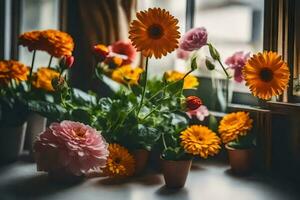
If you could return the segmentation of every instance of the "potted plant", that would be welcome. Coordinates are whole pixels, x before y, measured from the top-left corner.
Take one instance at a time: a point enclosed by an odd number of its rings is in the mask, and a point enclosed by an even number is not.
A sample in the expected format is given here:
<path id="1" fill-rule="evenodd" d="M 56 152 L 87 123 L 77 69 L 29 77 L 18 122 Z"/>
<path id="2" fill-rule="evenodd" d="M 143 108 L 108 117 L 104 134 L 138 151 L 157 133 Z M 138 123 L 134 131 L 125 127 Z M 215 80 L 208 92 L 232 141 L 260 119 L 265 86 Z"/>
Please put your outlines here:
<path id="1" fill-rule="evenodd" d="M 26 127 L 25 117 L 26 115 L 26 110 L 23 102 L 24 102 L 25 81 L 27 80 L 27 76 L 29 72 L 28 68 L 23 64 L 17 61 L 9 60 L 11 61 L 0 61 L 0 127 L 0 152 L 1 162 L 6 162 L 16 160 L 23 150 Z"/>
<path id="2" fill-rule="evenodd" d="M 223 143 L 224 143 L 228 153 L 230 166 L 233 172 L 239 174 L 245 174 L 251 172 L 254 166 L 254 158 L 255 138 L 253 133 L 251 132 L 253 120 L 250 118 L 249 113 L 244 112 L 240 111 L 241 112 L 236 112 L 225 115 L 220 122 L 218 130 L 221 137 Z"/>
<path id="3" fill-rule="evenodd" d="M 72 66 L 74 59 L 71 55 L 74 47 L 73 38 L 66 33 L 55 30 L 46 30 L 42 31 L 34 31 L 22 33 L 19 37 L 19 44 L 27 48 L 31 52 L 33 52 L 33 56 L 28 79 L 27 83 L 28 85 L 26 93 L 26 102 L 35 101 L 40 101 L 52 103 L 57 103 L 58 98 L 55 93 L 55 90 L 52 85 L 52 80 L 60 77 L 61 73 L 64 68 L 68 68 Z M 32 151 L 33 142 L 38 134 L 39 134 L 45 130 L 47 121 L 47 118 L 32 110 L 28 107 L 27 127 L 26 134 L 25 147 L 29 149 L 31 155 Z M 46 51 L 50 56 L 49 63 L 47 67 L 41 67 L 34 71 L 36 54 L 39 51 Z M 60 59 L 59 66 L 52 67 L 52 61 L 54 57 Z"/>

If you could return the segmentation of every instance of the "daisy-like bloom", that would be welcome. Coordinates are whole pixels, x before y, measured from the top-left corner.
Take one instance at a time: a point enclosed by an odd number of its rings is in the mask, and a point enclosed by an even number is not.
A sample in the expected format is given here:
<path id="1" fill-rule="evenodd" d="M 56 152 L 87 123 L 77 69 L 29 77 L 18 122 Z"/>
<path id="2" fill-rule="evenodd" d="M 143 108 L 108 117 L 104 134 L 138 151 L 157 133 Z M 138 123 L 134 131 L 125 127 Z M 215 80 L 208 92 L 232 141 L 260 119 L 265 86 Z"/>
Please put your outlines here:
<path id="1" fill-rule="evenodd" d="M 111 52 L 122 55 L 125 55 L 126 57 L 126 59 L 123 59 L 123 65 L 127 64 L 131 64 L 134 60 L 137 54 L 135 49 L 129 40 L 128 42 L 124 41 L 120 40 L 120 41 L 115 42 L 111 45 L 109 47 Z"/>
<path id="2" fill-rule="evenodd" d="M 56 71 L 52 69 L 44 67 L 40 67 L 37 72 L 33 74 L 34 79 L 32 83 L 35 88 L 43 89 L 50 92 L 54 91 L 54 89 L 52 85 L 52 80 L 59 77 L 60 74 Z"/>
<path id="3" fill-rule="evenodd" d="M 112 73 L 111 78 L 116 81 L 123 84 L 128 85 L 137 85 L 141 74 L 143 71 L 144 70 L 138 67 L 134 68 L 130 65 L 125 65 L 115 69 Z"/>
<path id="4" fill-rule="evenodd" d="M 117 144 L 110 144 L 108 148 L 109 152 L 109 157 L 108 157 L 106 166 L 103 170 L 104 174 L 110 177 L 124 177 L 131 176 L 134 174 L 135 168 L 135 161 L 133 157 L 128 151 L 127 149 Z"/>
<path id="5" fill-rule="evenodd" d="M 41 171 L 72 174 L 76 176 L 80 176 L 85 174 L 91 170 L 96 170 L 100 168 L 105 168 L 107 159 L 109 153 L 108 148 L 108 144 L 102 136 L 101 132 L 87 125 L 78 122 L 68 121 L 63 121 L 60 123 L 53 123 L 42 133 L 38 136 L 34 144 L 34 150 L 38 171 Z"/>
<path id="6" fill-rule="evenodd" d="M 250 89 L 253 95 L 265 100 L 269 99 L 273 96 L 281 95 L 287 87 L 288 85 L 290 73 L 289 69 L 287 65 L 277 53 L 269 51 L 270 52 L 265 52 L 254 55 L 248 60 L 243 70 L 243 75 L 247 85 Z"/>
<path id="7" fill-rule="evenodd" d="M 173 51 L 178 47 L 178 40 L 180 37 L 178 22 L 179 21 L 167 11 L 165 9 L 155 8 L 150 8 L 146 11 L 141 11 L 136 14 L 138 20 L 133 20 L 130 26 L 129 37 L 134 45 L 138 51 L 141 51 L 143 55 L 147 57 L 151 57 L 154 55 L 155 58 L 160 58 L 164 55 Z"/>
<path id="8" fill-rule="evenodd" d="M 68 34 L 67 33 L 56 30 L 46 30 L 41 33 L 41 41 L 44 47 L 45 46 L 47 48 L 43 49 L 48 52 L 50 55 L 55 57 L 60 58 L 64 56 L 71 56 L 74 48 L 74 43 L 72 37 Z"/>
<path id="9" fill-rule="evenodd" d="M 18 39 L 18 44 L 28 48 L 29 51 L 36 50 L 44 50 L 45 48 L 41 43 L 40 39 L 41 33 L 41 31 L 33 31 L 29 32 L 26 32 L 20 35 Z"/>
<path id="10" fill-rule="evenodd" d="M 207 158 L 208 156 L 212 156 L 216 154 L 220 151 L 221 147 L 221 145 L 220 147 L 221 142 L 220 138 L 211 130 L 205 126 L 199 125 L 194 125 L 189 127 L 185 130 L 181 132 L 180 136 L 181 140 L 181 144 L 187 153 L 189 153 L 193 155 L 197 155 L 203 158 Z"/>
<path id="11" fill-rule="evenodd" d="M 221 136 L 222 141 L 226 144 L 227 143 L 236 140 L 239 136 L 243 136 L 247 134 L 247 133 L 252 127 L 253 120 L 249 117 L 249 113 L 243 112 L 234 112 L 236 113 L 231 113 L 224 116 L 219 125 L 218 131 Z"/>
<path id="12" fill-rule="evenodd" d="M 199 84 L 198 80 L 195 76 L 191 75 L 187 75 L 189 76 L 185 77 L 184 82 L 183 89 L 192 89 L 196 88 Z M 168 82 L 172 82 L 177 81 L 183 78 L 185 74 L 172 70 L 165 72 L 165 77 Z"/>
<path id="13" fill-rule="evenodd" d="M 231 56 L 227 58 L 225 62 L 229 67 L 229 68 L 234 70 L 234 79 L 235 81 L 240 83 L 244 80 L 243 76 L 242 71 L 246 63 L 248 58 L 250 57 L 250 53 L 245 53 L 242 51 L 234 53 L 232 56 Z"/>
<path id="14" fill-rule="evenodd" d="M 11 60 L 7 61 L 0 61 L 0 83 L 4 83 L 6 84 L 12 79 L 18 82 L 21 81 L 26 81 L 28 77 L 29 73 L 29 68 L 27 67 L 23 64 L 17 61 Z"/>

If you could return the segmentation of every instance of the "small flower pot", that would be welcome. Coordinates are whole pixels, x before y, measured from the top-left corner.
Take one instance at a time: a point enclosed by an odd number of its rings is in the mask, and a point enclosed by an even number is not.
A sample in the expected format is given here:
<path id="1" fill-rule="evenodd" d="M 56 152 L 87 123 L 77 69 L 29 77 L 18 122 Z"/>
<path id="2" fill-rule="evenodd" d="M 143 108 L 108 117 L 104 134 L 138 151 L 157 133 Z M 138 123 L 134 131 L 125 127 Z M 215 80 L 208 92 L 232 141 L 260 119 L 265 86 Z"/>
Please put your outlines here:
<path id="1" fill-rule="evenodd" d="M 26 122 L 21 125 L 14 127 L 0 127 L 0 162 L 3 163 L 9 162 L 17 160 L 17 159 L 22 152 L 24 145 L 25 135 L 27 123 Z"/>
<path id="2" fill-rule="evenodd" d="M 166 160 L 162 159 L 162 173 L 163 173 L 166 186 L 170 188 L 180 188 L 184 187 L 187 177 L 191 167 L 192 161 L 193 160 L 184 160 L 176 161 Z"/>
<path id="3" fill-rule="evenodd" d="M 34 113 L 30 113 L 27 118 L 27 127 L 25 141 L 25 148 L 26 148 L 29 150 L 31 158 L 33 154 L 33 144 L 37 136 L 44 131 L 45 131 L 46 127 L 47 119 L 44 117 L 38 114 Z"/>
<path id="4" fill-rule="evenodd" d="M 144 149 L 135 149 L 137 150 L 133 150 L 131 153 L 135 160 L 135 175 L 139 175 L 146 167 L 148 161 L 149 155 L 149 151 L 148 151 Z"/>
<path id="5" fill-rule="evenodd" d="M 229 160 L 230 165 L 232 170 L 235 174 L 239 174 L 241 175 L 250 173 L 252 171 L 254 164 L 254 148 L 244 149 L 237 149 L 233 148 L 228 145 L 225 146 L 228 152 Z"/>

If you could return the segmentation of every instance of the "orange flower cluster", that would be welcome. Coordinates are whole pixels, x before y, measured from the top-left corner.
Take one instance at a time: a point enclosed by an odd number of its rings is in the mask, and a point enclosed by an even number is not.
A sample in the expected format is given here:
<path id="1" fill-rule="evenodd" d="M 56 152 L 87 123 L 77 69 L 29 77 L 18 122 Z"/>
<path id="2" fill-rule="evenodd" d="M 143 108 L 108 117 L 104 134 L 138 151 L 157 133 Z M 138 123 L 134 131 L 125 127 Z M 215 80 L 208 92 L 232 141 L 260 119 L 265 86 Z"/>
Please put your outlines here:
<path id="1" fill-rule="evenodd" d="M 0 83 L 3 84 L 3 83 L 7 84 L 12 79 L 18 82 L 21 81 L 26 81 L 28 77 L 29 72 L 29 68 L 27 67 L 23 64 L 17 61 L 11 60 L 7 61 L 0 61 Z"/>
<path id="2" fill-rule="evenodd" d="M 56 71 L 52 69 L 44 67 L 40 68 L 39 68 L 37 72 L 34 74 L 34 78 L 35 78 L 32 83 L 35 88 L 43 89 L 47 91 L 54 91 L 54 89 L 52 85 L 52 80 L 59 77 L 59 73 Z"/>
<path id="3" fill-rule="evenodd" d="M 72 37 L 68 34 L 67 33 L 56 30 L 46 30 L 44 31 L 35 31 L 27 32 L 19 36 L 19 45 L 21 45 L 27 47 L 30 51 L 35 50 L 39 50 L 48 52 L 50 55 L 59 58 L 65 56 L 71 56 L 74 48 L 74 43 Z"/>

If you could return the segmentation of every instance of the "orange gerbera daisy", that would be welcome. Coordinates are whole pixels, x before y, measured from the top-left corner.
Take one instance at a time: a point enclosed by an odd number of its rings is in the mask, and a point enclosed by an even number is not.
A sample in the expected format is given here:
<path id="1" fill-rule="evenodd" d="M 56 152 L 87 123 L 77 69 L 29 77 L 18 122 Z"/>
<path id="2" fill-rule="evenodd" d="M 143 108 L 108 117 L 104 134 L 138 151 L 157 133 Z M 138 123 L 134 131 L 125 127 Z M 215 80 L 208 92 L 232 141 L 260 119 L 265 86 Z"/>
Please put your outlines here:
<path id="1" fill-rule="evenodd" d="M 250 129 L 252 128 L 252 124 L 253 120 L 249 117 L 249 113 L 243 112 L 234 112 L 236 113 L 231 113 L 224 116 L 220 123 L 218 130 L 221 136 L 222 141 L 226 144 L 227 143 L 236 140 L 239 136 L 243 136 L 247 134 Z"/>
<path id="2" fill-rule="evenodd" d="M 7 83 L 12 79 L 18 82 L 21 81 L 26 81 L 28 77 L 29 72 L 29 68 L 27 67 L 23 64 L 17 61 L 11 60 L 7 61 L 0 61 L 0 83 Z"/>
<path id="3" fill-rule="evenodd" d="M 173 51 L 178 47 L 178 40 L 180 36 L 178 24 L 178 20 L 167 11 L 165 9 L 155 8 L 150 8 L 146 11 L 141 11 L 136 14 L 138 20 L 133 20 L 130 26 L 129 37 L 131 39 L 132 43 L 137 49 L 139 51 L 141 51 L 144 56 L 149 57 L 155 56 L 155 58 L 160 58 L 164 55 Z"/>
<path id="4" fill-rule="evenodd" d="M 184 148 L 186 152 L 195 155 L 197 155 L 203 158 L 207 158 L 208 156 L 212 156 L 216 154 L 220 151 L 221 147 L 220 146 L 221 142 L 219 137 L 211 130 L 205 126 L 199 125 L 195 125 L 188 127 L 186 130 L 182 131 L 180 136 L 181 140 L 181 144 Z"/>
<path id="5" fill-rule="evenodd" d="M 129 153 L 127 149 L 122 146 L 118 144 L 110 144 L 108 148 L 109 152 L 109 157 L 108 157 L 106 166 L 103 170 L 104 174 L 111 177 L 122 177 L 131 176 L 134 174 L 135 168 L 135 161 L 132 155 Z"/>
<path id="6" fill-rule="evenodd" d="M 248 60 L 243 70 L 243 74 L 247 85 L 250 89 L 254 96 L 267 100 L 271 98 L 272 96 L 281 95 L 288 85 L 290 73 L 287 65 L 277 53 L 269 51 L 270 52 L 265 52 L 254 55 Z"/>
<path id="7" fill-rule="evenodd" d="M 41 41 L 46 48 L 47 49 L 43 49 L 46 51 L 52 56 L 60 58 L 60 57 L 67 56 L 71 56 L 74 48 L 74 43 L 72 37 L 68 34 L 67 33 L 56 30 L 46 30 L 41 33 Z"/>

